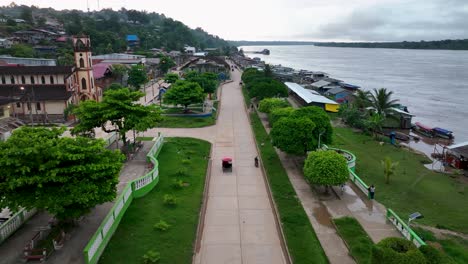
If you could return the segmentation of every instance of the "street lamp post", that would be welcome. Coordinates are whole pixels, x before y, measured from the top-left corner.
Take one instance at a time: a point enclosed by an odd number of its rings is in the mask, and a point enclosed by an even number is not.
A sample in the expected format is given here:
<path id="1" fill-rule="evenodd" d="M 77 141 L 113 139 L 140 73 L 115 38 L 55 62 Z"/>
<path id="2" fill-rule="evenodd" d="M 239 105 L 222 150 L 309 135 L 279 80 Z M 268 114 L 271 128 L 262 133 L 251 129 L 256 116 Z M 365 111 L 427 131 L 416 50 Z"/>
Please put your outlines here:
<path id="1" fill-rule="evenodd" d="M 321 145 L 321 141 L 319 140 L 321 140 L 321 136 L 325 133 L 325 129 L 321 129 L 319 132 L 318 143 L 318 148 L 316 149 L 320 149 Z"/>

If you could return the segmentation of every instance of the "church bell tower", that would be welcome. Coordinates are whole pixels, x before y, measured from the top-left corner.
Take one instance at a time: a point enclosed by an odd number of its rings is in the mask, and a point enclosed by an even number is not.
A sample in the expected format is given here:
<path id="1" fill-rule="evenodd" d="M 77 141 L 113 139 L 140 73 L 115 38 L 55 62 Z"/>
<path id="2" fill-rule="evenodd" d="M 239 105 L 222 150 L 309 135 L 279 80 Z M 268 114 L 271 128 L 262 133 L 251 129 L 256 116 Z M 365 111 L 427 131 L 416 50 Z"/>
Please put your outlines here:
<path id="1" fill-rule="evenodd" d="M 100 93 L 98 87 L 96 87 L 94 82 L 92 61 L 91 44 L 89 36 L 81 35 L 83 36 L 74 36 L 73 39 L 74 56 L 76 68 L 76 72 L 75 74 L 78 85 L 78 91 L 76 91 L 78 101 L 93 100 L 100 101 Z"/>

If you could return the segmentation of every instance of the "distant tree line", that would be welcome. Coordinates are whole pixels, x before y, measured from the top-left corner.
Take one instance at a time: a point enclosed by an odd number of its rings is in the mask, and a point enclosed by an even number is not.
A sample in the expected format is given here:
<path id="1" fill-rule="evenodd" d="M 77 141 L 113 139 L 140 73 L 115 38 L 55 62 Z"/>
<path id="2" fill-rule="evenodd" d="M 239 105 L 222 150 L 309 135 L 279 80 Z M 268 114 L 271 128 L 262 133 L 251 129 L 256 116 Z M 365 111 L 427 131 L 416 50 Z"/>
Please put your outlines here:
<path id="1" fill-rule="evenodd" d="M 403 49 L 433 49 L 456 50 L 468 50 L 468 39 L 464 39 L 462 40 L 450 40 L 430 41 L 426 41 L 422 40 L 418 42 L 410 42 L 406 41 L 400 42 L 358 42 L 354 43 L 344 42 L 318 42 L 313 45 L 317 46 L 338 47 L 365 48 L 380 48 Z"/>

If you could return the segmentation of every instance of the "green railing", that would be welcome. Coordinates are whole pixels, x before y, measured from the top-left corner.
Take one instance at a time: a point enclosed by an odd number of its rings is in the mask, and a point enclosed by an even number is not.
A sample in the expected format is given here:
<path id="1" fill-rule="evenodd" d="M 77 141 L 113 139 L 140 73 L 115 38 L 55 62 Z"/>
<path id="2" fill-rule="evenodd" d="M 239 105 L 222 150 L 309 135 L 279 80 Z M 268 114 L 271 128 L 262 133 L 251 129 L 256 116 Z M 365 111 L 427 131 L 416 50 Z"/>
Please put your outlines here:
<path id="1" fill-rule="evenodd" d="M 403 236 L 412 242 L 418 247 L 422 246 L 427 244 L 407 225 L 407 224 L 399 218 L 399 216 L 392 210 L 387 208 L 387 212 L 386 217 L 397 229 Z"/>
<path id="2" fill-rule="evenodd" d="M 356 156 L 352 153 L 346 150 L 336 148 L 328 147 L 327 145 L 323 144 L 322 143 L 321 147 L 326 150 L 333 150 L 341 154 L 345 154 L 343 155 L 346 156 L 348 167 L 348 168 L 354 172 L 355 171 L 356 161 Z"/>
<path id="3" fill-rule="evenodd" d="M 386 217 L 397 229 L 403 236 L 414 243 L 418 247 L 426 244 L 406 223 L 402 221 L 396 213 L 392 209 L 387 209 Z M 345 153 L 353 158 L 348 161 L 349 177 L 352 182 L 370 199 L 369 192 L 369 187 L 355 172 L 356 158 L 354 154 L 348 151 L 340 149 L 335 148 L 331 148 L 325 145 L 322 145 L 322 148 L 329 150 L 334 150 L 340 153 Z"/>
<path id="4" fill-rule="evenodd" d="M 0 226 L 0 244 L 1 244 L 11 235 L 23 224 L 38 211 L 34 208 L 30 210 L 22 209 L 10 218 Z"/>
<path id="5" fill-rule="evenodd" d="M 97 263 L 100 257 L 111 238 L 118 226 L 124 214 L 134 198 L 138 198 L 144 196 L 154 188 L 159 181 L 159 165 L 156 158 L 158 155 L 164 142 L 164 138 L 161 134 L 155 141 L 153 146 L 147 155 L 148 161 L 152 163 L 153 168 L 148 174 L 129 183 L 127 185 L 115 201 L 114 205 L 101 224 L 86 246 L 83 252 L 85 261 L 88 264 L 93 263 L 91 264 Z"/>

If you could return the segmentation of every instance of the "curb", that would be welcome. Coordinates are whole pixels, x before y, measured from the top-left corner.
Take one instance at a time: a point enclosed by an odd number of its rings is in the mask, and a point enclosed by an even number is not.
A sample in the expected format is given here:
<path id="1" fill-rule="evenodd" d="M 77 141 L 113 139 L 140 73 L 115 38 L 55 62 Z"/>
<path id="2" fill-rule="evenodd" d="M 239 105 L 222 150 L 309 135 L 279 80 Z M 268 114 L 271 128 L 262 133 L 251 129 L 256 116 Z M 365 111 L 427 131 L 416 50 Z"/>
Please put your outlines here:
<path id="1" fill-rule="evenodd" d="M 252 123 L 249 110 L 246 104 L 245 100 L 243 100 L 244 104 L 244 109 L 246 112 L 252 131 L 252 136 L 255 143 L 256 150 L 259 154 L 259 158 L 260 166 L 264 180 L 265 184 L 267 188 L 268 197 L 272 208 L 272 212 L 275 217 L 275 223 L 277 230 L 280 235 L 280 241 L 282 250 L 285 257 L 286 264 L 292 264 L 293 262 L 290 255 L 287 245 L 285 236 L 282 227 L 281 223 L 280 218 L 276 204 L 274 201 L 269 182 L 267 175 L 262 162 L 261 153 L 256 140 L 254 132 L 252 128 Z M 243 89 L 242 85 L 240 89 Z M 243 98 L 245 96 L 242 94 Z"/>

